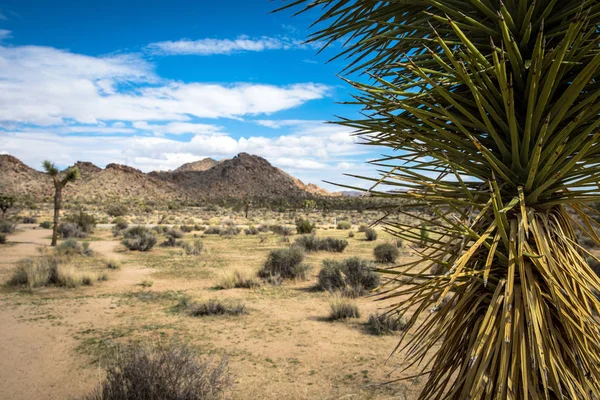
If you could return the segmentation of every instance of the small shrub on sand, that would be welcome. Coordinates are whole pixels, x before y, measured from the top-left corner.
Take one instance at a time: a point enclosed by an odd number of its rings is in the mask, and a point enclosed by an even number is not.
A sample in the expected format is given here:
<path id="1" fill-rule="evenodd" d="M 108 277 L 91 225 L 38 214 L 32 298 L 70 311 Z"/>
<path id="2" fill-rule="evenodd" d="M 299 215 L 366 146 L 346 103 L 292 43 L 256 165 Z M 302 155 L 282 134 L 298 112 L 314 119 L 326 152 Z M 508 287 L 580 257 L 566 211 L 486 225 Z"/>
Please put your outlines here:
<path id="1" fill-rule="evenodd" d="M 171 228 L 172 229 L 168 229 L 165 234 L 166 236 L 171 237 L 177 239 L 183 238 L 184 235 L 182 231 L 177 229 Z"/>
<path id="2" fill-rule="evenodd" d="M 185 312 L 191 316 L 197 317 L 210 316 L 235 316 L 248 314 L 247 308 L 241 303 L 237 301 L 227 301 L 214 299 L 210 299 L 205 301 L 195 302 L 186 297 L 180 299 L 176 309 Z"/>
<path id="3" fill-rule="evenodd" d="M 338 239 L 329 237 L 325 238 L 320 238 L 314 235 L 305 235 L 296 239 L 294 244 L 302 248 L 308 252 L 322 251 L 339 252 L 343 252 L 348 245 L 348 241 L 342 239 Z"/>
<path id="4" fill-rule="evenodd" d="M 307 219 L 301 219 L 303 218 L 296 220 L 296 230 L 298 234 L 310 234 L 314 232 L 316 228 L 316 224 L 312 223 Z"/>
<path id="5" fill-rule="evenodd" d="M 61 223 L 58 227 L 58 232 L 59 236 L 65 239 L 74 238 L 84 238 L 88 236 L 77 224 L 70 222 Z"/>
<path id="6" fill-rule="evenodd" d="M 259 233 L 259 229 L 252 225 L 244 230 L 245 234 L 248 235 L 258 235 Z"/>
<path id="7" fill-rule="evenodd" d="M 52 222 L 48 221 L 44 221 L 39 224 L 40 228 L 47 229 L 51 229 L 53 225 Z"/>
<path id="8" fill-rule="evenodd" d="M 84 400 L 217 400 L 223 398 L 224 392 L 234 384 L 225 358 L 219 362 L 209 361 L 199 361 L 194 351 L 186 345 L 172 343 L 151 348 L 138 345 L 131 345 L 119 348 L 105 366 L 106 374 L 103 383 L 90 395 Z"/>
<path id="9" fill-rule="evenodd" d="M 73 238 L 69 238 L 58 245 L 56 249 L 57 254 L 64 256 L 72 256 L 79 255 L 92 256 L 93 252 L 88 243 L 82 243 Z"/>
<path id="10" fill-rule="evenodd" d="M 200 239 L 197 239 L 192 242 L 192 244 L 188 243 L 184 243 L 183 246 L 182 246 L 186 255 L 199 256 L 202 252 L 204 248 L 204 244 L 203 243 Z"/>
<path id="11" fill-rule="evenodd" d="M 144 251 L 148 251 L 152 249 L 156 243 L 157 239 L 154 233 L 149 229 L 143 226 L 136 226 L 131 228 L 124 232 L 124 239 L 122 242 L 129 250 Z"/>
<path id="12" fill-rule="evenodd" d="M 344 260 L 345 261 L 324 260 L 322 268 L 318 276 L 318 284 L 321 289 L 333 292 L 339 292 L 347 296 L 354 297 L 363 295 L 378 287 L 380 283 L 380 276 L 373 271 L 373 266 L 371 262 L 356 257 L 352 257 Z"/>
<path id="13" fill-rule="evenodd" d="M 370 315 L 367 324 L 369 331 L 373 334 L 378 336 L 383 335 L 392 334 L 406 329 L 407 325 L 407 321 L 401 316 L 396 313 L 386 313 L 382 314 L 376 313 Z"/>
<path id="14" fill-rule="evenodd" d="M 221 227 L 219 226 L 209 226 L 204 232 L 205 234 L 212 235 L 220 235 L 222 231 Z"/>
<path id="15" fill-rule="evenodd" d="M 261 284 L 249 273 L 244 271 L 236 270 L 231 270 L 222 272 L 215 287 L 217 289 L 226 290 L 224 289 L 243 288 L 248 288 L 246 289 L 255 288 Z"/>
<path id="16" fill-rule="evenodd" d="M 7 242 L 7 238 L 6 234 L 2 233 L 0 235 L 0 244 L 6 244 Z"/>
<path id="17" fill-rule="evenodd" d="M 112 259 L 114 260 L 107 260 L 106 259 L 105 264 L 107 268 L 113 270 L 117 270 L 121 269 L 122 265 L 120 261 L 116 260 Z"/>
<path id="18" fill-rule="evenodd" d="M 37 219 L 35 217 L 27 216 L 25 217 L 23 217 L 23 223 L 26 224 L 35 224 L 37 223 Z"/>
<path id="19" fill-rule="evenodd" d="M 367 225 L 363 224 L 361 224 L 358 228 L 358 232 L 366 232 L 368 228 L 369 229 Z"/>
<path id="20" fill-rule="evenodd" d="M 44 255 L 40 257 L 27 259 L 20 262 L 7 284 L 10 286 L 25 286 L 30 289 L 52 285 L 61 287 L 74 288 L 84 285 L 92 285 L 99 280 L 106 280 L 107 276 L 103 275 L 99 276 L 90 271 L 82 270 L 70 265 L 61 265 L 59 259 L 53 256 L 48 255 Z"/>
<path id="21" fill-rule="evenodd" d="M 378 236 L 378 235 L 376 230 L 372 228 L 368 228 L 365 232 L 365 237 L 367 241 L 376 241 Z"/>
<path id="22" fill-rule="evenodd" d="M 147 288 L 153 286 L 153 281 L 149 279 L 144 279 L 140 284 L 141 287 Z"/>
<path id="23" fill-rule="evenodd" d="M 360 318 L 360 312 L 356 304 L 350 300 L 342 296 L 338 295 L 332 295 L 330 302 L 330 311 L 329 320 L 333 321 L 349 319 L 350 318 Z"/>
<path id="24" fill-rule="evenodd" d="M 389 243 L 385 243 L 379 245 L 374 248 L 374 255 L 376 262 L 381 263 L 394 263 L 400 254 L 400 252 L 397 246 Z"/>
<path id="25" fill-rule="evenodd" d="M 347 230 L 351 229 L 352 225 L 349 221 L 341 221 L 337 224 L 336 228 L 339 230 Z"/>
<path id="26" fill-rule="evenodd" d="M 113 218 L 112 223 L 116 226 L 114 226 L 117 230 L 121 231 L 127 229 L 129 225 L 126 220 L 122 217 L 118 217 L 114 219 Z"/>
<path id="27" fill-rule="evenodd" d="M 182 232 L 187 233 L 192 232 L 194 230 L 194 226 L 188 225 L 182 225 L 180 229 L 181 229 Z"/>
<path id="28" fill-rule="evenodd" d="M 122 204 L 114 204 L 109 206 L 106 210 L 106 212 L 109 216 L 114 217 L 121 217 L 127 214 L 128 212 L 128 207 Z"/>
<path id="29" fill-rule="evenodd" d="M 72 223 L 78 226 L 81 231 L 87 234 L 92 232 L 93 228 L 95 227 L 97 222 L 95 217 L 82 211 L 78 213 L 72 214 L 65 217 L 65 222 Z"/>
<path id="30" fill-rule="evenodd" d="M 258 273 L 259 277 L 267 279 L 267 278 L 276 276 L 282 279 L 306 279 L 311 268 L 310 266 L 302 263 L 304 259 L 304 252 L 300 248 L 293 246 L 289 248 L 272 250 L 269 254 L 262 268 Z"/>
<path id="31" fill-rule="evenodd" d="M 288 226 L 282 225 L 273 225 L 268 228 L 274 233 L 280 235 L 284 237 L 288 237 L 291 236 L 294 232 L 292 228 Z"/>
<path id="32" fill-rule="evenodd" d="M 14 232 L 15 226 L 14 224 L 8 221 L 0 221 L 0 233 L 9 234 Z"/>

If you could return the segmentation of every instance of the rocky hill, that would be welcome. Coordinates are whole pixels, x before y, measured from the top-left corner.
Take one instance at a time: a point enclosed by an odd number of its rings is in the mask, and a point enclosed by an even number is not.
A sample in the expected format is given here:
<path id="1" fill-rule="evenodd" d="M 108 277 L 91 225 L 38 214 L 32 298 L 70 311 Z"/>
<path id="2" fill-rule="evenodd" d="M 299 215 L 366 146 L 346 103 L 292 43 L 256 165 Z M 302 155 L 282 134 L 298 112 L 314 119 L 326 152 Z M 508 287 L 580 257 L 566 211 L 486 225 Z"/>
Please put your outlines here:
<path id="1" fill-rule="evenodd" d="M 77 162 L 74 166 L 79 167 L 81 179 L 65 188 L 65 197 L 82 201 L 165 201 L 215 199 L 224 198 L 253 198 L 272 199 L 291 198 L 295 199 L 330 195 L 328 192 L 312 184 L 307 185 L 270 164 L 267 160 L 257 156 L 242 153 L 231 159 L 219 161 L 208 159 L 186 164 L 173 171 L 144 173 L 132 167 L 116 164 L 109 164 L 103 169 L 88 162 Z M 15 157 L 8 155 L 0 155 L 0 191 L 22 196 L 27 195 L 39 200 L 48 200 L 53 193 L 50 179 L 43 173 L 27 166 Z"/>

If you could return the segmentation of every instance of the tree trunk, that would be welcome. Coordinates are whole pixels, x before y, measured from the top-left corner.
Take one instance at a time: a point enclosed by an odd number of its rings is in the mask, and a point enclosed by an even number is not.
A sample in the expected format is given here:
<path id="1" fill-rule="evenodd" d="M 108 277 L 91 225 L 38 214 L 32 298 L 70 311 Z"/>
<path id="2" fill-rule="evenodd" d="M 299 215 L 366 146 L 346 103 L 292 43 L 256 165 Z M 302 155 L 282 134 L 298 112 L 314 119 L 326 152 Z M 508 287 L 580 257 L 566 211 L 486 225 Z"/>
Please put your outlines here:
<path id="1" fill-rule="evenodd" d="M 59 216 L 61 204 L 62 190 L 59 186 L 55 186 L 54 207 L 54 219 L 53 232 L 51 246 L 53 247 L 57 245 L 58 228 L 59 220 Z"/>

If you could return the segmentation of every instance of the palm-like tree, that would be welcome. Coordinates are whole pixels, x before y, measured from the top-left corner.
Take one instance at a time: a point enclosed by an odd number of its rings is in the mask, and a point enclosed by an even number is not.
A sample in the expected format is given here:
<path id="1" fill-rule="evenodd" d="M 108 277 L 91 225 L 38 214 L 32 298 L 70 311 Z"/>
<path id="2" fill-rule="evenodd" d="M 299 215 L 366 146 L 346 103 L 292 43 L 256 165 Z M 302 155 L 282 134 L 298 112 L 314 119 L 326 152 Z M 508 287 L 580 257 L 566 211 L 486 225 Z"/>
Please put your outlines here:
<path id="1" fill-rule="evenodd" d="M 42 164 L 43 168 L 48 175 L 52 177 L 55 190 L 54 197 L 54 222 L 51 246 L 56 246 L 57 242 L 59 218 L 62 200 L 62 190 L 68 183 L 76 180 L 80 177 L 80 173 L 77 167 L 70 168 L 62 176 L 55 164 L 45 159 Z"/>
<path id="2" fill-rule="evenodd" d="M 305 11 L 317 12 L 324 27 L 310 38 L 327 44 L 346 43 L 339 55 L 350 58 L 347 73 L 364 73 L 373 79 L 350 82 L 355 90 L 353 103 L 364 106 L 364 118 L 357 120 L 342 119 L 339 123 L 356 129 L 368 144 L 389 147 L 395 154 L 374 162 L 384 170 L 370 191 L 376 195 L 407 200 L 403 203 L 427 208 L 427 213 L 415 214 L 402 205 L 397 213 L 411 214 L 427 227 L 428 235 L 420 234 L 418 227 L 393 220 L 384 221 L 386 230 L 418 245 L 426 236 L 425 248 L 417 249 L 419 260 L 383 271 L 389 278 L 383 297 L 397 300 L 393 311 L 412 312 L 412 322 L 423 319 L 397 347 L 406 351 L 408 368 L 424 361 L 423 373 L 428 376 L 421 398 L 484 399 L 600 399 L 600 335 L 597 319 L 600 303 L 593 291 L 600 288 L 600 281 L 586 262 L 587 251 L 579 245 L 575 229 L 599 242 L 587 202 L 600 200 L 600 47 L 599 43 L 600 1 L 589 0 L 298 0 L 285 7 L 306 3 Z"/>

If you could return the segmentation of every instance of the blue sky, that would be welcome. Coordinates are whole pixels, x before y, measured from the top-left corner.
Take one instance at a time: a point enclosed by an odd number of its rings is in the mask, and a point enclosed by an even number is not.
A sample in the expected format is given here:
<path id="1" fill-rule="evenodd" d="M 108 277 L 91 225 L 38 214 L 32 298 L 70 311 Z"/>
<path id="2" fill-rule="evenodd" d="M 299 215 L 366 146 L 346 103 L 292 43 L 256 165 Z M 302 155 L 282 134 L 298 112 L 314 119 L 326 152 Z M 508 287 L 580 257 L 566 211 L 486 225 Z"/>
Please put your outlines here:
<path id="1" fill-rule="evenodd" d="M 0 0 L 0 153 L 10 153 L 36 168 L 47 157 L 64 167 L 78 160 L 93 162 L 102 167 L 111 162 L 125 163 L 146 171 L 173 169 L 182 164 L 205 157 L 229 158 L 242 151 L 263 156 L 272 163 L 306 182 L 316 183 L 331 190 L 339 190 L 323 183 L 324 179 L 342 183 L 360 183 L 342 173 L 374 174 L 363 162 L 379 156 L 370 148 L 359 145 L 347 128 L 322 123 L 336 115 L 353 116 L 357 109 L 335 103 L 349 99 L 348 87 L 335 76 L 344 66 L 342 61 L 326 64 L 334 49 L 318 56 L 316 46 L 303 44 L 312 17 L 306 14 L 293 18 L 291 12 L 270 14 L 281 1 L 253 0 L 185 1 L 181 0 L 69 1 Z"/>

